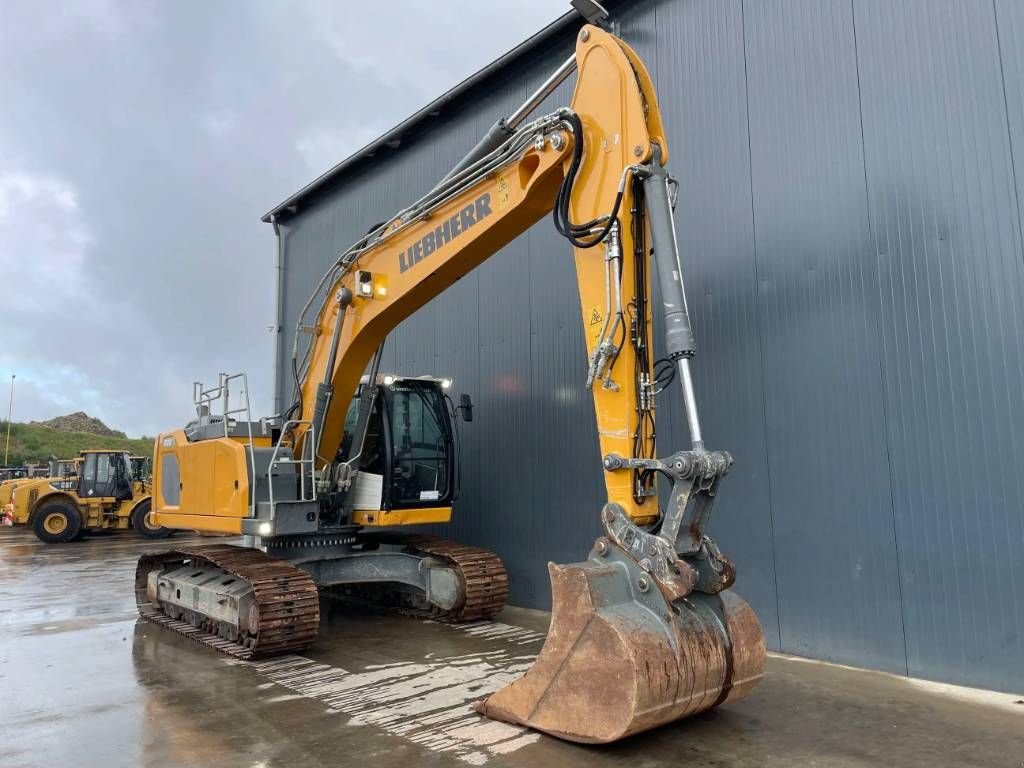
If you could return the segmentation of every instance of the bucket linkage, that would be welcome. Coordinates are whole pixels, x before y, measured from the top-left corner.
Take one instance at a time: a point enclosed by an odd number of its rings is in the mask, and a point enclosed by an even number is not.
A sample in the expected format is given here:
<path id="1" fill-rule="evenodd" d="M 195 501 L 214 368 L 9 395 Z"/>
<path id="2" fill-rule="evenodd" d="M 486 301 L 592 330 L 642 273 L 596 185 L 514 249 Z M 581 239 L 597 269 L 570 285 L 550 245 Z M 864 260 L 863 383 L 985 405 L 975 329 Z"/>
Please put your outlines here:
<path id="1" fill-rule="evenodd" d="M 524 676 L 476 705 L 479 712 L 491 718 L 521 724 L 575 742 L 606 743 L 746 696 L 762 677 L 766 653 L 761 626 L 750 606 L 731 590 L 736 569 L 704 532 L 719 481 L 733 465 L 728 452 L 682 451 L 665 460 L 605 457 L 606 471 L 641 469 L 658 471 L 673 480 L 670 502 L 659 526 L 647 531 L 636 526 L 617 503 L 606 504 L 601 514 L 606 535 L 597 539 L 587 561 L 566 565 L 548 564 L 552 587 L 552 623 L 542 652 Z"/>

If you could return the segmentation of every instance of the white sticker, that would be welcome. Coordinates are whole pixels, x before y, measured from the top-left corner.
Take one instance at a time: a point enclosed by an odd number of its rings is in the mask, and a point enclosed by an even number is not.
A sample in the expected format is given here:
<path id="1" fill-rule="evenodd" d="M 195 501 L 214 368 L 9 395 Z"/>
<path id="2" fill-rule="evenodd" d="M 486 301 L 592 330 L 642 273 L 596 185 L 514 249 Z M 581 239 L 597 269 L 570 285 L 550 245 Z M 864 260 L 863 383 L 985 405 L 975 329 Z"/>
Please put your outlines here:
<path id="1" fill-rule="evenodd" d="M 436 500 L 440 498 L 440 492 L 436 490 L 431 490 L 427 491 L 420 491 L 420 500 Z"/>

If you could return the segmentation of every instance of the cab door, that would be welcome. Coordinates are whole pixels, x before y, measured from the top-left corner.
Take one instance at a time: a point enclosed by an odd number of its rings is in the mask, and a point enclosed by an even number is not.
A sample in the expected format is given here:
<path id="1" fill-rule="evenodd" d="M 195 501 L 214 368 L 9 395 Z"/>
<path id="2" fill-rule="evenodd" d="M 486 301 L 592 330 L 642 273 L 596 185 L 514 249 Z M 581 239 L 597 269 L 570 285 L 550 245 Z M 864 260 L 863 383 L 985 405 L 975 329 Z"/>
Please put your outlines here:
<path id="1" fill-rule="evenodd" d="M 434 382 L 411 379 L 399 381 L 385 390 L 384 431 L 386 442 L 386 472 L 385 503 L 388 510 L 404 509 L 450 507 L 454 495 L 455 481 L 454 434 L 443 391 Z"/>

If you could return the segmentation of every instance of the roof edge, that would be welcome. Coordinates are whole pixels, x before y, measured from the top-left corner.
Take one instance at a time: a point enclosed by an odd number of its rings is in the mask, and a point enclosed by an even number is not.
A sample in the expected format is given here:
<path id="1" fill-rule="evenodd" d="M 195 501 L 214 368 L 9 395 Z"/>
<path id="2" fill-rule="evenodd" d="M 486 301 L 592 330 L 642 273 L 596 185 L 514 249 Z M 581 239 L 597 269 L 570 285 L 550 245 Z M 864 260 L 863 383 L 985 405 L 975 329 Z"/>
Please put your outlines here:
<path id="1" fill-rule="evenodd" d="M 576 11 L 572 10 L 558 18 L 527 39 L 450 89 L 369 143 L 323 173 L 291 195 L 262 216 L 261 221 L 270 223 L 283 212 L 294 213 L 300 201 L 319 190 L 358 162 L 386 147 L 395 148 L 405 133 L 430 117 L 434 117 L 446 106 L 461 95 L 536 48 L 544 44 L 574 23 L 582 21 Z"/>

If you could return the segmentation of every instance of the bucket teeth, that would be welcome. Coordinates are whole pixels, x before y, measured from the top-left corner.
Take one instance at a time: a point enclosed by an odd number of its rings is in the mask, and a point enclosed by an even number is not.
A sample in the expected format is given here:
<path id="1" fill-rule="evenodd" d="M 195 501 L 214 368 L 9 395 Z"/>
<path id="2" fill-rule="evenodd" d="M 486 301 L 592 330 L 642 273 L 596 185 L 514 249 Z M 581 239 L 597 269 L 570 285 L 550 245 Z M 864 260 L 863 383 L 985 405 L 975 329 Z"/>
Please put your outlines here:
<path id="1" fill-rule="evenodd" d="M 629 568 L 620 563 L 588 562 L 563 566 L 549 563 L 553 605 L 551 626 L 540 656 L 523 677 L 476 705 L 479 712 L 489 717 L 530 727 L 567 740 L 588 743 L 610 742 L 746 696 L 762 676 L 766 649 L 760 625 L 749 604 L 728 590 L 715 596 L 694 593 L 673 608 L 655 588 L 636 593 Z"/>

